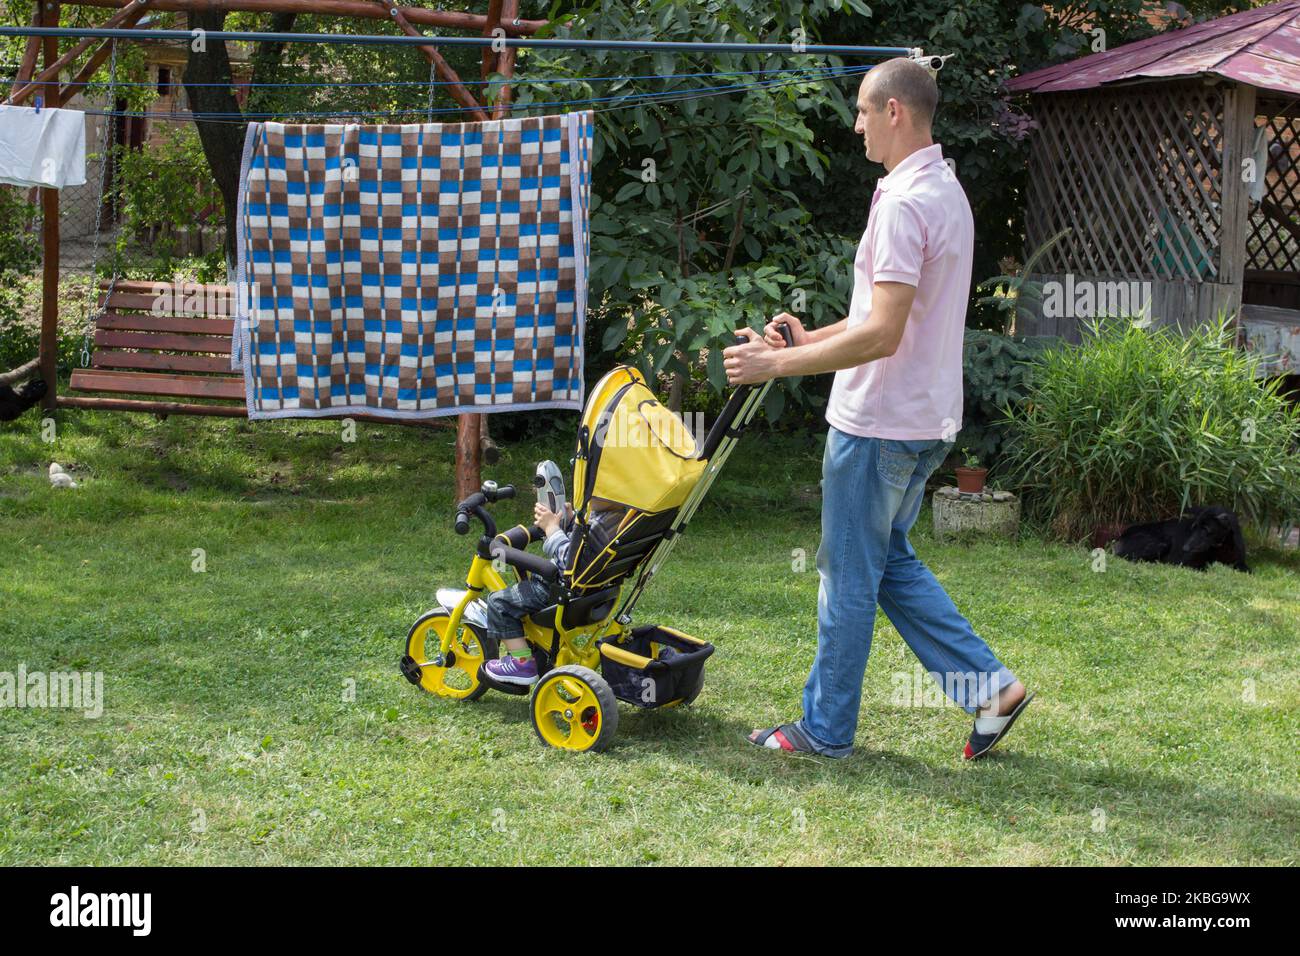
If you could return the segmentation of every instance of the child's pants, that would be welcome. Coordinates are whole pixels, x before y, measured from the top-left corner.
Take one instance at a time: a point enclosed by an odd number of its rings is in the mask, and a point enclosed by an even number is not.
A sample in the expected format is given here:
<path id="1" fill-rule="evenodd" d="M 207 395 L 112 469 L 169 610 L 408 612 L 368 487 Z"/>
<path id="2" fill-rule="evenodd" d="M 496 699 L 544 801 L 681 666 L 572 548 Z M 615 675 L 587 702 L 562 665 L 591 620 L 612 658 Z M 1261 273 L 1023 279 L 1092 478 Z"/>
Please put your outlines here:
<path id="1" fill-rule="evenodd" d="M 488 636 L 500 640 L 524 637 L 522 618 L 554 604 L 556 600 L 556 587 L 533 574 L 514 585 L 491 593 L 486 599 Z"/>

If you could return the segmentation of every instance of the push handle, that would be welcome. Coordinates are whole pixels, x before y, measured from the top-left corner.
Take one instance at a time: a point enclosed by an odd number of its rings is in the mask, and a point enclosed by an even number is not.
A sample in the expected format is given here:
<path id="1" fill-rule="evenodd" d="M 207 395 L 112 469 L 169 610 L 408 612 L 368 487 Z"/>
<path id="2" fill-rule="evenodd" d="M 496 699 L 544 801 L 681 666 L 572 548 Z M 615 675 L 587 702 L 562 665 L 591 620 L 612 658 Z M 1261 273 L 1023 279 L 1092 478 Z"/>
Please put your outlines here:
<path id="1" fill-rule="evenodd" d="M 732 430 L 733 424 L 745 405 L 757 388 L 768 388 L 764 385 L 740 385 L 731 393 L 720 414 L 707 434 L 703 445 L 697 454 L 698 459 L 711 460 L 726 436 L 736 437 L 740 432 Z M 788 348 L 794 346 L 793 335 L 788 322 L 783 321 L 777 324 Z M 735 345 L 744 345 L 747 341 L 743 336 L 735 335 Z"/>
<path id="2" fill-rule="evenodd" d="M 787 347 L 794 347 L 794 342 L 793 335 L 788 323 L 782 321 L 778 326 Z M 734 345 L 742 345 L 746 344 L 746 338 L 738 334 L 734 336 Z"/>

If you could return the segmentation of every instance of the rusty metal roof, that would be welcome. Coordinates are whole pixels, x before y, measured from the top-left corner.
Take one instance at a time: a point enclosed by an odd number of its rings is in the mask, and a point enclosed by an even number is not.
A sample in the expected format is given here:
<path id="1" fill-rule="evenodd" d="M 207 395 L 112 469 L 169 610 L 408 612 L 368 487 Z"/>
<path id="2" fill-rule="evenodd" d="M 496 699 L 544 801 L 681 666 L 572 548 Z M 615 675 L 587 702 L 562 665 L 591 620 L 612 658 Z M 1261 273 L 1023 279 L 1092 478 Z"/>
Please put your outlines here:
<path id="1" fill-rule="evenodd" d="M 1145 79 L 1165 79 L 1202 76 L 1218 76 L 1263 88 L 1300 96 L 1300 0 L 1282 0 L 1278 2 L 1168 32 L 1110 50 L 1041 69 L 1011 80 L 1006 84 L 1011 91 L 1037 93 L 1095 88 L 1106 84 Z"/>

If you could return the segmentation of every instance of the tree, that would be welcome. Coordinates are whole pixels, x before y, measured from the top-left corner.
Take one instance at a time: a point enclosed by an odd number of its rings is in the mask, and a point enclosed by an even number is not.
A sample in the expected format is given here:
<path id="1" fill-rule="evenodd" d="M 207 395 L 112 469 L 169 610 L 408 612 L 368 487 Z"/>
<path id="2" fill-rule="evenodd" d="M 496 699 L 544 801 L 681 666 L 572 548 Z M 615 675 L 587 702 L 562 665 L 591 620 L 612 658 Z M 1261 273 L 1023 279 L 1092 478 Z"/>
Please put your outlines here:
<path id="1" fill-rule="evenodd" d="M 230 117 L 243 116 L 232 83 L 233 75 L 225 40 L 204 41 L 197 39 L 191 43 L 183 80 L 190 107 L 208 164 L 222 197 L 226 224 L 225 244 L 228 266 L 235 262 L 236 217 L 241 161 L 247 123 L 230 121 Z M 211 9 L 190 14 L 190 26 L 192 30 L 223 31 L 227 15 L 226 11 Z M 283 44 L 273 44 L 274 49 L 261 51 L 255 61 L 263 66 L 279 56 Z M 271 29 L 289 29 L 292 25 L 294 14 L 274 14 Z M 283 23 L 286 18 L 289 26 L 277 27 L 276 21 Z M 252 80 L 258 80 L 256 68 Z"/>
<path id="2" fill-rule="evenodd" d="M 428 70 L 423 54 L 414 46 L 401 48 L 349 45 L 291 44 L 269 41 L 258 43 L 251 59 L 250 93 L 247 107 L 241 107 L 234 91 L 230 57 L 224 39 L 191 45 L 183 81 L 208 162 L 222 195 L 227 224 L 235 222 L 243 146 L 249 120 L 314 112 L 327 119 L 331 114 L 355 114 L 375 122 L 408 120 L 433 103 L 437 109 L 455 105 L 443 87 L 425 87 Z M 228 14 L 217 9 L 191 14 L 190 28 L 211 31 L 237 29 L 283 33 L 293 32 L 354 34 L 399 32 L 390 22 L 292 14 Z M 459 71 L 473 66 L 478 50 L 447 57 Z M 235 257 L 235 230 L 226 229 L 226 256 L 232 265 Z"/>
<path id="3" fill-rule="evenodd" d="M 588 316 L 588 367 L 599 368 L 611 352 L 673 382 L 672 403 L 679 404 L 693 376 L 704 385 L 699 402 L 726 387 L 720 352 L 738 326 L 759 326 L 771 315 L 786 308 L 823 322 L 842 316 L 851 283 L 852 247 L 844 238 L 825 234 L 800 199 L 799 185 L 824 181 L 829 158 L 814 145 L 811 121 L 853 122 L 845 96 L 857 79 L 827 79 L 827 71 L 844 67 L 840 59 L 796 53 L 796 43 L 816 43 L 816 24 L 832 16 L 864 16 L 868 8 L 858 0 L 818 0 L 794 9 L 757 0 L 607 0 L 595 6 L 558 4 L 551 17 L 566 21 L 557 34 L 577 38 L 773 42 L 792 45 L 788 54 L 690 54 L 589 50 L 578 52 L 529 51 L 522 76 L 556 78 L 565 82 L 521 86 L 517 103 L 557 103 L 556 108 L 597 108 L 593 168 L 591 299 Z M 786 380 L 769 394 L 768 413 L 779 415 L 787 394 L 802 395 L 799 380 Z"/>

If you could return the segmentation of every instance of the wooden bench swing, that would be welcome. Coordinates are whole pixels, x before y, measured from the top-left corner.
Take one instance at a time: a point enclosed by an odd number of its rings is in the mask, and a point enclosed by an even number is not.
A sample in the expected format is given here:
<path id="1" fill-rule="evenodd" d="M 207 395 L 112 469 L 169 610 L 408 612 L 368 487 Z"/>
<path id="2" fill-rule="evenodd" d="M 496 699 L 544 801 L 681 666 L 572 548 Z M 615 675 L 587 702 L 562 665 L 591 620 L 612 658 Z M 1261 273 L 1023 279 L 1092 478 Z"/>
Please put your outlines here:
<path id="1" fill-rule="evenodd" d="M 59 396 L 59 406 L 156 413 L 247 417 L 243 373 L 231 368 L 230 352 L 234 322 L 229 313 L 230 291 L 226 285 L 186 285 L 184 295 L 158 295 L 156 283 L 122 280 L 100 282 L 93 336 L 93 347 L 83 359 L 85 367 L 72 370 L 69 390 L 88 394 Z"/>
<path id="2" fill-rule="evenodd" d="M 58 395 L 57 406 L 151 413 L 164 417 L 172 414 L 248 417 L 243 372 L 230 367 L 234 320 L 231 315 L 232 291 L 226 284 L 172 283 L 117 279 L 100 281 L 92 337 L 81 367 L 72 371 L 68 388 L 83 395 Z M 446 419 L 407 420 L 352 413 L 322 418 L 345 418 L 365 422 L 447 428 Z M 482 453 L 491 464 L 499 458 L 499 448 L 483 431 L 480 441 Z"/>

